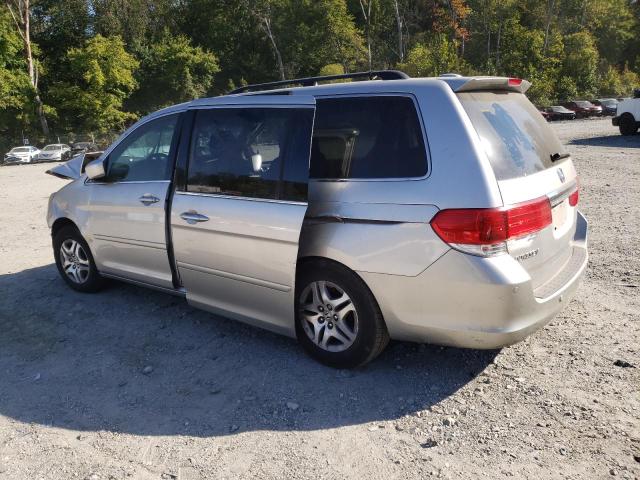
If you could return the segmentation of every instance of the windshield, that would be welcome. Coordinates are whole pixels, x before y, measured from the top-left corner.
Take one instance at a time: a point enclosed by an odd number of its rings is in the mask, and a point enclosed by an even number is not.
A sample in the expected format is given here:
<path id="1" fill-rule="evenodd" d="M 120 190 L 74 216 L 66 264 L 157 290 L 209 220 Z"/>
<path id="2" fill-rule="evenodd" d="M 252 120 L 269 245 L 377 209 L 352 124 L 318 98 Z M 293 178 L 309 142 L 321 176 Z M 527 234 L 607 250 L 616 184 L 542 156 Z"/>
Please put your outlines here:
<path id="1" fill-rule="evenodd" d="M 59 150 L 62 148 L 61 145 L 48 145 L 42 150 L 46 151 L 50 151 Z"/>
<path id="2" fill-rule="evenodd" d="M 12 153 L 23 153 L 28 152 L 30 151 L 30 147 L 16 147 L 11 150 Z"/>
<path id="3" fill-rule="evenodd" d="M 478 91 L 476 92 L 460 92 L 458 97 L 474 126 L 498 180 L 502 180 L 529 175 L 543 170 L 552 166 L 551 155 L 563 152 L 562 146 L 545 120 L 524 94 L 502 91 Z"/>
<path id="4" fill-rule="evenodd" d="M 612 99 L 607 99 L 609 100 L 602 100 L 601 103 L 604 106 L 614 106 L 618 103 L 617 101 Z"/>
<path id="5" fill-rule="evenodd" d="M 590 102 L 586 101 L 576 101 L 575 104 L 580 107 L 586 108 L 592 106 L 592 105 Z"/>

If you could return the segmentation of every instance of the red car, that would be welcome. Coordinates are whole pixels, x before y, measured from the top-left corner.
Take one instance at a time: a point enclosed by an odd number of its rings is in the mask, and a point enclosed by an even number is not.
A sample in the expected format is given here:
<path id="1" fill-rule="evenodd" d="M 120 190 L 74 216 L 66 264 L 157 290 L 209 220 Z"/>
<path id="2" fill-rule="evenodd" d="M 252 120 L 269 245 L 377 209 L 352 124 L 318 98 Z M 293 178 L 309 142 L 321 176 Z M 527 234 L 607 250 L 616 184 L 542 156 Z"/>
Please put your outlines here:
<path id="1" fill-rule="evenodd" d="M 590 101 L 581 100 L 564 103 L 563 106 L 575 112 L 577 118 L 584 118 L 592 116 L 602 116 L 602 107 L 593 105 Z"/>

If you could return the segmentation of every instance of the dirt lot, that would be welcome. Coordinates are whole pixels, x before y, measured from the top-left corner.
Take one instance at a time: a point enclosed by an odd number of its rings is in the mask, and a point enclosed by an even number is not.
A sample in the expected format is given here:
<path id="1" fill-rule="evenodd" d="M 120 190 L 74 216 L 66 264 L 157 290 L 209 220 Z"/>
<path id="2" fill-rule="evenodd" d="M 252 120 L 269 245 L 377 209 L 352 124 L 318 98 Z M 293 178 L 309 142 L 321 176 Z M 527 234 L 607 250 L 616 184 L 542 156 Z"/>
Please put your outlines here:
<path id="1" fill-rule="evenodd" d="M 640 478 L 640 135 L 623 139 L 606 119 L 553 124 L 575 160 L 581 179 L 581 208 L 590 222 L 590 265 L 585 282 L 567 309 L 544 329 L 518 345 L 496 353 L 395 343 L 369 367 L 351 372 L 331 370 L 309 360 L 293 341 L 195 310 L 178 298 L 119 283 L 96 295 L 75 294 L 57 277 L 44 215 L 49 194 L 64 183 L 43 173 L 48 165 L 0 167 L 0 479 L 84 479 L 335 478 L 522 478 L 557 479 Z"/>

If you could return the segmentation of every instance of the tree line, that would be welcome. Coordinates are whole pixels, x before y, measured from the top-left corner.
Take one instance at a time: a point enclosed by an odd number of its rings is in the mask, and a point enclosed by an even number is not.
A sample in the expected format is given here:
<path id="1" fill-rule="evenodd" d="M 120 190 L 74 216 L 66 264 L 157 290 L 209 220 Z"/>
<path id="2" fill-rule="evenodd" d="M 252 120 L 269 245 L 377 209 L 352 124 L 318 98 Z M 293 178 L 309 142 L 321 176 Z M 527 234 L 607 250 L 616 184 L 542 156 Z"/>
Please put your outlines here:
<path id="1" fill-rule="evenodd" d="M 447 72 L 524 77 L 534 84 L 527 94 L 538 105 L 548 105 L 570 99 L 628 95 L 640 82 L 640 1 L 634 0 L 59 0 L 2 0 L 0 7 L 0 138 L 6 142 L 29 136 L 48 139 L 71 132 L 100 134 L 120 130 L 140 116 L 162 107 L 200 97 L 221 94 L 237 86 L 280 79 L 374 69 L 398 68 L 413 76 L 432 76 Z"/>

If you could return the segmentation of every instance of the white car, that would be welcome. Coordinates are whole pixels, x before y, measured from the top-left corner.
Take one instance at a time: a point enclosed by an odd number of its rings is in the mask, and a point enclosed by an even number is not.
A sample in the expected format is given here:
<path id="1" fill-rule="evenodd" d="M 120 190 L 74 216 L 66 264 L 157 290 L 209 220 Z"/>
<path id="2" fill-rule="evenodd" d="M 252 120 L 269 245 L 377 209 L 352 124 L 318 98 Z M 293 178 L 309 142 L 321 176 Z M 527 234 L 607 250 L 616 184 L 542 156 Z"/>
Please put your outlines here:
<path id="1" fill-rule="evenodd" d="M 614 126 L 618 126 L 622 135 L 632 135 L 636 133 L 640 127 L 640 88 L 635 91 L 634 98 L 627 98 L 618 103 L 616 115 L 612 118 L 612 123 Z"/>
<path id="2" fill-rule="evenodd" d="M 15 147 L 5 154 L 4 159 L 4 163 L 30 163 L 35 160 L 36 160 L 40 152 L 40 150 L 33 146 L 22 146 L 20 147 Z"/>
<path id="3" fill-rule="evenodd" d="M 70 145 L 62 144 L 51 144 L 44 147 L 39 153 L 37 157 L 37 161 L 60 161 L 64 159 L 66 153 L 71 151 Z"/>

